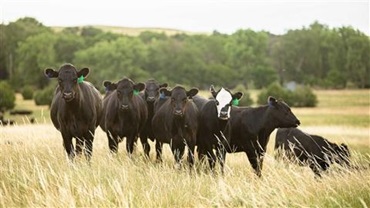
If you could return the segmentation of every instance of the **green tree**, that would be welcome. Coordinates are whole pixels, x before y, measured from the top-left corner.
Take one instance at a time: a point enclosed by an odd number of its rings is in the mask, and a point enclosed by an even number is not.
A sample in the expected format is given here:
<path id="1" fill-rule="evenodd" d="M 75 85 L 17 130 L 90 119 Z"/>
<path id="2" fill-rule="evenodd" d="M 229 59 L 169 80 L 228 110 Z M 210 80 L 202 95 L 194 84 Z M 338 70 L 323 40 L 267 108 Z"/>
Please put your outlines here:
<path id="1" fill-rule="evenodd" d="M 56 61 L 56 56 L 55 52 L 54 47 L 56 41 L 56 37 L 53 33 L 48 32 L 32 36 L 31 36 L 19 45 L 19 47 L 16 52 L 19 59 L 16 70 L 16 79 L 12 79 L 12 86 L 16 86 L 17 89 L 24 85 L 31 85 L 35 86 L 39 88 L 43 88 L 47 84 L 47 80 L 43 74 L 43 69 L 47 67 L 54 66 Z"/>
<path id="2" fill-rule="evenodd" d="M 89 48 L 76 52 L 74 63 L 79 63 L 80 67 L 91 67 L 92 72 L 88 79 L 98 86 L 100 86 L 103 80 L 111 80 L 113 81 L 118 80 L 125 76 L 137 81 L 142 81 L 149 76 L 142 68 L 143 63 L 145 62 L 146 54 L 146 46 L 142 43 L 140 39 L 133 37 L 122 37 L 112 42 L 104 41 L 100 42 Z"/>
<path id="3" fill-rule="evenodd" d="M 7 82 L 3 81 L 1 81 L 0 84 L 0 111 L 3 111 L 13 109 L 15 105 L 15 93 L 11 86 Z"/>
<path id="4" fill-rule="evenodd" d="M 49 28 L 44 26 L 34 18 L 27 17 L 18 19 L 14 22 L 10 22 L 9 24 L 2 28 L 1 35 L 3 39 L 6 39 L 2 43 L 1 50 L 3 54 L 5 62 L 4 66 L 5 65 L 7 69 L 9 77 L 10 78 L 14 77 L 15 70 L 17 66 L 19 61 L 21 61 L 22 57 L 18 57 L 16 54 L 17 49 L 20 43 L 24 41 L 28 38 L 35 35 L 46 32 L 50 32 L 52 30 Z"/>
<path id="5" fill-rule="evenodd" d="M 271 68 L 270 61 L 268 57 L 268 34 L 265 32 L 255 32 L 249 29 L 247 30 L 239 30 L 233 34 L 229 37 L 227 42 L 225 45 L 225 49 L 228 55 L 228 65 L 235 70 L 238 75 L 238 82 L 243 82 L 243 84 L 247 84 L 245 80 L 251 80 L 252 76 L 251 71 L 258 68 L 258 69 Z"/>
<path id="6" fill-rule="evenodd" d="M 54 47 L 55 49 L 56 58 L 56 62 L 61 63 L 70 63 L 74 60 L 75 52 L 76 52 L 85 48 L 85 43 L 84 39 L 80 36 L 76 34 L 70 33 L 59 33 L 56 38 Z"/>

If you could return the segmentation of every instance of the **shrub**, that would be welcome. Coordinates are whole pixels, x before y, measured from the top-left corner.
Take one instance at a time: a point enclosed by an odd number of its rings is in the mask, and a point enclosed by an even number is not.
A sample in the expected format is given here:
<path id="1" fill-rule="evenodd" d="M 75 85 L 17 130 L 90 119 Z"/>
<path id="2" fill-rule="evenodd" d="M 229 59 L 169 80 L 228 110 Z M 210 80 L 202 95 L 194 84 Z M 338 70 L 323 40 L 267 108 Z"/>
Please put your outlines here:
<path id="1" fill-rule="evenodd" d="M 34 89 L 30 86 L 25 86 L 22 90 L 22 96 L 24 100 L 29 100 L 33 99 L 33 97 Z"/>
<path id="2" fill-rule="evenodd" d="M 41 90 L 36 91 L 34 95 L 35 104 L 38 105 L 49 105 L 50 107 L 53 98 L 55 87 L 50 85 L 50 86 L 47 87 Z"/>
<path id="3" fill-rule="evenodd" d="M 258 95 L 258 99 L 257 103 L 261 105 L 266 103 L 268 96 L 272 96 L 278 99 L 281 99 L 285 101 L 289 106 L 294 107 L 315 107 L 317 104 L 317 98 L 316 96 L 309 87 L 305 86 L 301 86 L 297 87 L 294 91 L 291 91 L 287 89 L 284 89 L 280 84 L 276 83 L 271 83 L 267 88 L 262 90 L 260 94 Z"/>
<path id="4" fill-rule="evenodd" d="M 278 99 L 283 99 L 287 104 L 291 106 L 294 103 L 290 102 L 292 96 L 290 92 L 282 87 L 279 83 L 275 82 L 271 84 L 267 87 L 268 88 L 262 90 L 258 96 L 258 98 L 257 103 L 261 105 L 266 104 L 268 97 L 268 96 L 272 96 Z"/>
<path id="5" fill-rule="evenodd" d="M 318 101 L 316 96 L 309 87 L 305 86 L 299 86 L 293 93 L 293 99 L 294 103 L 293 106 L 296 107 L 314 107 L 316 106 Z"/>
<path id="6" fill-rule="evenodd" d="M 15 105 L 15 93 L 11 86 L 6 82 L 0 82 L 0 111 L 5 110 L 13 109 Z"/>
<path id="7" fill-rule="evenodd" d="M 254 103 L 253 100 L 252 100 L 250 95 L 246 88 L 242 84 L 238 84 L 233 90 L 231 90 L 232 93 L 241 92 L 243 93 L 243 97 L 239 101 L 239 106 L 249 106 L 253 104 Z"/>

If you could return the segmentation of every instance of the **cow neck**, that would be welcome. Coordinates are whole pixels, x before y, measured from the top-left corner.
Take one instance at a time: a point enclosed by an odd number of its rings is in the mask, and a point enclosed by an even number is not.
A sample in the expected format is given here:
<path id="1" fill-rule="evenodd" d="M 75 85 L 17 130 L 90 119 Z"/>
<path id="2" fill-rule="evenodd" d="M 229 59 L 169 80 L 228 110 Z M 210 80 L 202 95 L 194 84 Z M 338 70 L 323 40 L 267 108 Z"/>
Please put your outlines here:
<path id="1" fill-rule="evenodd" d="M 185 128 L 185 120 L 184 116 L 180 117 L 175 116 L 174 119 L 174 126 L 177 131 L 178 135 L 181 135 L 179 136 L 184 137 L 183 133 Z"/>
<path id="2" fill-rule="evenodd" d="M 267 105 L 263 105 L 265 106 L 262 106 L 254 108 L 255 109 L 251 111 L 253 115 L 252 114 L 252 118 L 254 118 L 254 122 L 257 128 L 255 129 L 264 130 L 265 132 L 269 132 L 271 133 L 276 127 L 276 126 L 273 122 L 269 113 L 269 106 Z"/>
<path id="3" fill-rule="evenodd" d="M 229 119 L 227 120 L 223 120 L 218 118 L 218 122 L 219 130 L 224 130 L 226 127 L 227 122 L 228 124 Z"/>
<path id="4" fill-rule="evenodd" d="M 82 109 L 80 108 L 82 103 L 80 102 L 82 102 L 81 95 L 81 89 L 79 85 L 78 85 L 76 90 L 75 97 L 74 99 L 69 102 L 66 102 L 66 105 L 69 106 L 72 111 L 74 111 L 78 112 Z"/>

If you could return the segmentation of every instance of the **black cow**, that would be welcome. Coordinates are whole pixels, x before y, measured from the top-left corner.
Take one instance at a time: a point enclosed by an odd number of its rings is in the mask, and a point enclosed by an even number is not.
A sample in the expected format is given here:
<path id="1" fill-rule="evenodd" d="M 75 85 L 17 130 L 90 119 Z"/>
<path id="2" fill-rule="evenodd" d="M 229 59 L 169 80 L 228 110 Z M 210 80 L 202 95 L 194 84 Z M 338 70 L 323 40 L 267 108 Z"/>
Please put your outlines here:
<path id="1" fill-rule="evenodd" d="M 215 167 L 216 157 L 212 149 L 216 149 L 216 153 L 221 166 L 221 170 L 223 171 L 224 160 L 221 158 L 223 149 L 223 146 L 221 141 L 224 137 L 223 132 L 225 128 L 228 123 L 230 116 L 230 112 L 234 102 L 239 100 L 243 97 L 243 93 L 239 92 L 233 94 L 229 90 L 222 88 L 216 92 L 213 86 L 211 86 L 210 91 L 213 97 L 213 99 L 208 100 L 199 98 L 193 99 L 195 103 L 201 106 L 200 111 L 200 116 L 199 129 L 197 135 L 197 146 L 198 154 L 200 161 L 205 156 L 207 156 L 211 170 Z"/>
<path id="2" fill-rule="evenodd" d="M 139 133 L 143 127 L 147 119 L 148 114 L 145 102 L 139 94 L 145 87 L 144 83 L 135 83 L 130 79 L 124 78 L 117 83 L 110 83 L 105 80 L 104 85 L 109 85 L 110 90 L 103 101 L 103 115 L 100 124 L 101 128 L 107 133 L 109 149 L 113 153 L 117 153 L 118 149 L 118 145 L 123 139 L 125 137 L 127 138 L 126 147 L 127 152 L 131 155 Z"/>
<path id="3" fill-rule="evenodd" d="M 308 134 L 296 128 L 279 128 L 276 135 L 275 150 L 279 151 L 284 150 L 283 153 L 288 158 L 294 161 L 298 160 L 300 165 L 307 164 L 317 176 L 321 176 L 320 172 L 329 169 L 330 164 L 337 163 L 344 166 L 350 166 L 349 158 L 350 154 L 348 147 L 344 144 L 339 145 L 335 144 L 320 136 Z"/>
<path id="4" fill-rule="evenodd" d="M 102 99 L 100 94 L 92 84 L 83 80 L 89 73 L 89 68 L 84 68 L 78 71 L 76 69 L 72 64 L 63 64 L 58 71 L 50 68 L 45 69 L 45 75 L 50 78 L 57 78 L 59 83 L 54 93 L 50 111 L 51 119 L 56 129 L 57 129 L 62 133 L 64 147 L 70 159 L 73 160 L 75 154 L 72 139 L 76 137 L 76 154 L 80 155 L 85 144 L 85 155 L 89 162 L 90 161 L 93 149 L 93 143 L 95 130 L 99 123 L 101 117 L 102 105 Z"/>
<path id="5" fill-rule="evenodd" d="M 231 109 L 230 124 L 226 128 L 224 133 L 227 140 L 227 144 L 223 139 L 223 143 L 227 152 L 231 153 L 236 152 L 245 152 L 253 168 L 258 176 L 261 176 L 261 173 L 263 161 L 263 157 L 266 151 L 266 147 L 268 143 L 270 134 L 275 128 L 284 127 L 296 127 L 301 123 L 292 112 L 289 106 L 285 102 L 276 100 L 276 99 L 270 96 L 268 99 L 268 104 L 263 106 L 255 107 L 235 107 Z"/>
<path id="6" fill-rule="evenodd" d="M 190 98 L 198 93 L 198 89 L 194 88 L 186 92 L 185 87 L 177 86 L 170 91 L 165 88 L 160 88 L 160 93 L 169 97 L 170 98 L 163 98 L 164 102 L 155 113 L 152 122 L 153 132 L 156 139 L 156 145 L 157 159 L 161 161 L 162 147 L 163 143 L 167 143 L 170 144 L 172 152 L 175 158 L 176 164 L 180 166 L 180 161 L 184 153 L 185 147 L 186 145 L 188 148 L 188 161 L 191 168 L 194 163 L 194 150 L 196 143 L 196 135 L 198 127 L 198 110 L 196 106 Z"/>
<path id="7" fill-rule="evenodd" d="M 143 94 L 142 92 L 142 98 L 146 101 L 148 112 L 148 118 L 145 124 L 140 133 L 140 139 L 143 146 L 144 151 L 147 157 L 149 157 L 150 147 L 150 146 L 147 140 L 148 138 L 153 141 L 155 139 L 152 128 L 152 119 L 154 115 L 154 103 L 159 97 L 159 89 L 163 87 L 167 87 L 168 85 L 167 83 L 159 84 L 156 80 L 152 79 L 149 79 L 145 84 L 145 90 Z"/>

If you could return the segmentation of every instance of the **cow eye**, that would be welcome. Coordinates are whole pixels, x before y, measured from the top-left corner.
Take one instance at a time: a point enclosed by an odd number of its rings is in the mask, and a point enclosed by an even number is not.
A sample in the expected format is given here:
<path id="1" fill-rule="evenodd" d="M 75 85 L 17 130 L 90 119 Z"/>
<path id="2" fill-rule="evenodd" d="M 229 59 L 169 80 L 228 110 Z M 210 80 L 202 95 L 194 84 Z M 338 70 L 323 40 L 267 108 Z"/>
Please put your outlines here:
<path id="1" fill-rule="evenodd" d="M 216 105 L 219 105 L 219 101 L 217 100 L 215 100 Z"/>

